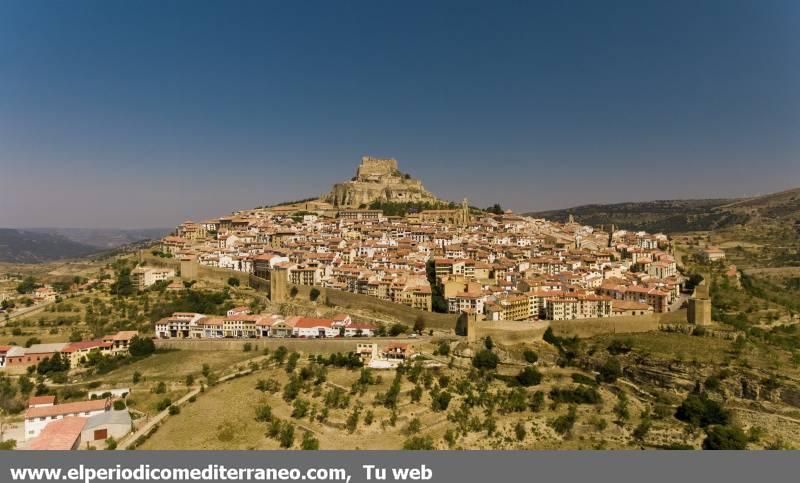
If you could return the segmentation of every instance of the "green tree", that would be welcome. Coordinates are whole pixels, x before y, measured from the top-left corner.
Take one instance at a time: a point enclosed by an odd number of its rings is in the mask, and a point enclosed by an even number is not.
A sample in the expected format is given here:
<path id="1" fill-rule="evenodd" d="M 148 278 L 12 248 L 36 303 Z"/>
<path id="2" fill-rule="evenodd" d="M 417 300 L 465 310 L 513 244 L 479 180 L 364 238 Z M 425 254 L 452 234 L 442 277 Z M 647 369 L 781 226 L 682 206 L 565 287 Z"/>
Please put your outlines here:
<path id="1" fill-rule="evenodd" d="M 240 285 L 240 281 L 238 278 L 234 277 L 229 277 L 227 281 L 227 284 L 232 287 L 239 287 Z"/>
<path id="2" fill-rule="evenodd" d="M 649 431 L 652 425 L 652 421 L 649 412 L 644 412 L 641 417 L 640 422 L 633 431 L 632 435 L 635 440 L 642 442 L 645 438 Z"/>
<path id="3" fill-rule="evenodd" d="M 618 417 L 620 422 L 627 421 L 630 417 L 630 413 L 628 407 L 628 400 L 627 395 L 623 392 L 619 392 L 618 397 L 617 403 L 614 408 L 614 412 Z"/>
<path id="4" fill-rule="evenodd" d="M 413 418 L 408 424 L 404 431 L 406 435 L 414 435 L 420 432 L 422 428 L 421 422 L 419 418 Z"/>
<path id="5" fill-rule="evenodd" d="M 296 369 L 297 363 L 300 357 L 300 354 L 296 352 L 292 352 L 289 356 L 285 369 L 287 373 L 292 373 Z"/>
<path id="6" fill-rule="evenodd" d="M 521 385 L 527 387 L 537 385 L 541 382 L 542 378 L 542 374 L 535 368 L 530 366 L 524 368 L 520 371 L 516 377 L 517 382 Z"/>
<path id="7" fill-rule="evenodd" d="M 34 387 L 34 383 L 25 375 L 21 375 L 18 380 L 18 385 L 20 393 L 24 395 L 28 395 L 33 391 Z M 9 391 L 5 391 L 7 396 L 8 392 Z"/>
<path id="8" fill-rule="evenodd" d="M 131 269 L 125 266 L 116 271 L 116 281 L 111 286 L 110 291 L 112 295 L 116 295 L 124 297 L 130 296 L 136 291 L 131 278 Z"/>
<path id="9" fill-rule="evenodd" d="M 541 391 L 536 391 L 531 395 L 531 399 L 529 405 L 533 412 L 538 412 L 544 409 L 545 403 L 545 394 Z"/>
<path id="10" fill-rule="evenodd" d="M 256 407 L 256 414 L 255 419 L 259 422 L 268 422 L 272 420 L 272 410 L 269 404 L 264 403 Z"/>
<path id="11" fill-rule="evenodd" d="M 499 203 L 496 203 L 491 206 L 486 208 L 485 211 L 492 214 L 499 215 L 503 214 L 504 212 L 503 208 L 502 207 Z"/>
<path id="12" fill-rule="evenodd" d="M 117 448 L 118 444 L 116 440 L 112 437 L 108 437 L 105 441 L 107 450 L 114 450 Z"/>
<path id="13" fill-rule="evenodd" d="M 433 450 L 434 448 L 432 438 L 429 436 L 413 436 L 405 441 L 403 447 L 404 450 Z"/>
<path id="14" fill-rule="evenodd" d="M 600 383 L 614 383 L 622 374 L 621 365 L 617 359 L 613 357 L 609 357 L 599 371 L 597 378 Z"/>
<path id="15" fill-rule="evenodd" d="M 515 435 L 518 441 L 522 441 L 526 438 L 527 433 L 524 422 L 520 421 L 516 424 L 515 429 Z"/>
<path id="16" fill-rule="evenodd" d="M 155 352 L 156 348 L 152 338 L 146 337 L 141 337 L 137 335 L 132 338 L 129 347 L 129 351 L 132 356 L 137 357 L 141 357 L 149 355 Z"/>
<path id="17" fill-rule="evenodd" d="M 390 327 L 388 332 L 390 336 L 395 337 L 405 333 L 408 332 L 409 328 L 403 324 L 395 323 L 390 326 Z"/>
<path id="18" fill-rule="evenodd" d="M 285 359 L 288 354 L 288 349 L 284 346 L 280 346 L 273 352 L 272 359 L 280 365 L 284 363 Z"/>
<path id="19" fill-rule="evenodd" d="M 448 391 L 443 391 L 433 396 L 432 394 L 432 410 L 436 412 L 441 411 L 446 411 L 449 405 L 449 403 L 452 397 Z"/>
<path id="20" fill-rule="evenodd" d="M 676 410 L 675 417 L 694 426 L 703 427 L 711 425 L 728 425 L 730 418 L 729 413 L 724 409 L 720 403 L 709 399 L 705 394 L 691 393 Z"/>
<path id="21" fill-rule="evenodd" d="M 309 431 L 305 431 L 301 444 L 301 450 L 319 450 L 319 443 L 318 439 L 313 436 Z"/>
<path id="22" fill-rule="evenodd" d="M 481 350 L 474 356 L 472 362 L 473 366 L 479 369 L 495 369 L 499 362 L 499 357 L 491 351 L 487 350 Z"/>
<path id="23" fill-rule="evenodd" d="M 27 276 L 17 285 L 16 290 L 19 294 L 27 294 L 32 293 L 37 286 L 36 280 L 31 276 Z"/>
<path id="24" fill-rule="evenodd" d="M 550 426 L 558 433 L 562 435 L 569 433 L 574 426 L 577 420 L 577 411 L 575 405 L 570 405 L 567 415 L 561 415 L 550 422 Z"/>
<path id="25" fill-rule="evenodd" d="M 425 329 L 425 321 L 423 316 L 422 315 L 418 315 L 416 319 L 413 327 L 413 331 L 419 335 L 423 335 L 422 334 Z"/>
<path id="26" fill-rule="evenodd" d="M 746 434 L 738 427 L 725 425 L 712 426 L 707 429 L 707 436 L 703 442 L 702 447 L 706 450 L 742 450 L 746 449 L 748 439 Z"/>
<path id="27" fill-rule="evenodd" d="M 302 399 L 298 398 L 294 400 L 292 407 L 294 408 L 291 414 L 291 418 L 300 419 L 305 417 L 308 412 L 310 405 L 309 401 Z"/>
<path id="28" fill-rule="evenodd" d="M 290 423 L 283 424 L 283 429 L 281 430 L 279 439 L 281 447 L 286 449 L 291 448 L 294 442 L 294 435 L 295 431 L 294 429 L 294 425 Z"/>

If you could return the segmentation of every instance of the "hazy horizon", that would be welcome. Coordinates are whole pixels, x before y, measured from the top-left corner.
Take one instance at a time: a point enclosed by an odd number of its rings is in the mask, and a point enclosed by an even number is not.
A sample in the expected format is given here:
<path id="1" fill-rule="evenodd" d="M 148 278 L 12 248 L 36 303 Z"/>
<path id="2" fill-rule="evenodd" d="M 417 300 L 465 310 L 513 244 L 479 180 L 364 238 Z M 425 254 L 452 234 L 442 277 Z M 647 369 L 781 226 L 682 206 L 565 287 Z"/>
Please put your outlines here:
<path id="1" fill-rule="evenodd" d="M 800 2 L 719 0 L 702 2 L 409 2 L 390 4 L 362 1 L 343 3 L 202 2 L 8 1 L 0 4 L 0 214 L 0 228 L 167 228 L 188 219 L 202 220 L 239 210 L 318 195 L 353 175 L 362 155 L 397 158 L 400 169 L 422 180 L 428 190 L 443 198 L 485 207 L 496 202 L 519 213 L 591 204 L 666 199 L 734 198 L 787 190 L 800 184 Z"/>

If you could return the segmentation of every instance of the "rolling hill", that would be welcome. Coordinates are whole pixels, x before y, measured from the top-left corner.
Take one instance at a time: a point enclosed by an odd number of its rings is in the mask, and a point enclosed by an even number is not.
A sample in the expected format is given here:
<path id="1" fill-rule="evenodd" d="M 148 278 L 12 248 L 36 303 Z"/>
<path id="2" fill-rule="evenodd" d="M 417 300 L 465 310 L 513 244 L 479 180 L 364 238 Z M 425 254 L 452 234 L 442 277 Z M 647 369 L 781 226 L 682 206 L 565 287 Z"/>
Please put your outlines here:
<path id="1" fill-rule="evenodd" d="M 769 220 L 794 224 L 800 219 L 800 188 L 766 195 L 741 199 L 660 200 L 656 201 L 584 205 L 565 209 L 524 213 L 529 216 L 551 219 L 557 221 L 566 221 L 571 214 L 579 223 L 594 226 L 609 226 L 613 223 L 617 228 L 669 233 L 714 230 Z"/>
<path id="2" fill-rule="evenodd" d="M 119 229 L 117 228 L 68 228 L 36 227 L 34 228 L 24 228 L 25 231 L 62 236 L 72 241 L 85 245 L 106 249 L 111 249 L 138 242 L 145 240 L 157 240 L 170 233 L 173 229 L 167 228 Z"/>
<path id="3" fill-rule="evenodd" d="M 720 207 L 721 210 L 747 215 L 751 217 L 762 217 L 767 218 L 796 220 L 800 219 L 800 188 L 793 189 L 766 195 L 736 201 Z"/>
<path id="4" fill-rule="evenodd" d="M 5 228 L 0 228 L 0 261 L 20 263 L 37 263 L 62 259 L 83 257 L 99 252 L 100 248 L 79 243 L 60 235 Z"/>

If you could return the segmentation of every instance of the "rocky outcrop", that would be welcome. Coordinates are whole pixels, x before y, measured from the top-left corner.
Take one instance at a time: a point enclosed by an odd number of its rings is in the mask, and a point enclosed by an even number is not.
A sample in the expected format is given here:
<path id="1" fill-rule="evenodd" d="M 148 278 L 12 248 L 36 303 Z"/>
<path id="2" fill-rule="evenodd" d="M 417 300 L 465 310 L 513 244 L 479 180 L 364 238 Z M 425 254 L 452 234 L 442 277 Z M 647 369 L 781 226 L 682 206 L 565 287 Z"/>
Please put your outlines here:
<path id="1" fill-rule="evenodd" d="M 625 378 L 640 387 L 685 392 L 693 391 L 699 385 L 704 389 L 716 394 L 723 400 L 736 399 L 763 402 L 780 403 L 795 407 L 800 407 L 800 390 L 795 381 L 784 379 L 776 379 L 761 371 L 739 368 L 725 376 L 720 376 L 721 370 L 717 365 L 673 360 L 654 359 L 635 352 L 618 357 Z M 609 356 L 605 353 L 581 358 L 578 365 L 586 370 L 597 371 L 603 366 Z M 717 381 L 715 387 L 704 387 L 711 376 L 716 376 Z"/>
<path id="2" fill-rule="evenodd" d="M 322 198 L 338 208 L 357 208 L 369 205 L 375 201 L 402 202 L 433 202 L 438 201 L 436 197 L 425 189 L 420 181 L 400 172 L 395 159 L 383 159 L 363 156 L 354 178 L 349 181 L 335 184 L 331 192 Z"/>

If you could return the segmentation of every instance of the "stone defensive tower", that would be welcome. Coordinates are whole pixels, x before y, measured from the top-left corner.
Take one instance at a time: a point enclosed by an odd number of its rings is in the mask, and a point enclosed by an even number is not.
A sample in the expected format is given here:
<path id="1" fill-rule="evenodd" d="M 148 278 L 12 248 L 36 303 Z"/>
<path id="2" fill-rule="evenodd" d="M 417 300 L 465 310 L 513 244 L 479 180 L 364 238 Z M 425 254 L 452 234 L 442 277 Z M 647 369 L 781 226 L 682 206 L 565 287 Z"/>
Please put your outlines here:
<path id="1" fill-rule="evenodd" d="M 694 325 L 703 326 L 710 325 L 712 320 L 711 313 L 711 301 L 708 286 L 704 280 L 695 287 L 693 294 L 688 303 L 687 316 L 687 322 Z"/>
<path id="2" fill-rule="evenodd" d="M 477 315 L 473 313 L 469 313 L 467 316 L 467 331 L 466 335 L 468 343 L 472 344 L 478 342 L 477 326 Z"/>
<path id="3" fill-rule="evenodd" d="M 285 302 L 288 298 L 288 269 L 276 266 L 270 272 L 270 300 L 274 303 L 280 303 Z"/>
<path id="4" fill-rule="evenodd" d="M 182 280 L 189 281 L 198 279 L 198 264 L 197 259 L 193 256 L 183 256 L 180 260 L 180 275 Z"/>

